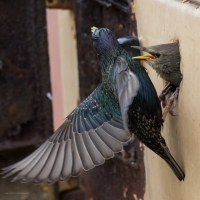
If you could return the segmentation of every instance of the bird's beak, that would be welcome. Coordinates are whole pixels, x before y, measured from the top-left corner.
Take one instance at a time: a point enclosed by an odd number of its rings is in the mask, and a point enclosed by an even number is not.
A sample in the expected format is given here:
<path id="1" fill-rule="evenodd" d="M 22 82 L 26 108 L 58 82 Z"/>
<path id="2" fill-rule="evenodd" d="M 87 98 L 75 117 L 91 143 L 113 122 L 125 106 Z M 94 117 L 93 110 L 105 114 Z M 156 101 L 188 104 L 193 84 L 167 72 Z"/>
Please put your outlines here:
<path id="1" fill-rule="evenodd" d="M 91 31 L 93 34 L 95 30 L 99 28 L 93 26 L 92 28 L 91 26 Z"/>
<path id="2" fill-rule="evenodd" d="M 149 53 L 151 52 L 147 52 L 149 51 L 144 47 L 136 46 L 130 46 L 133 48 L 137 49 L 141 51 L 144 51 L 150 54 L 146 55 L 133 57 L 133 59 L 138 60 L 142 60 L 155 59 L 155 57 L 154 56 Z"/>
<path id="3" fill-rule="evenodd" d="M 139 56 L 133 57 L 133 59 L 138 60 L 142 60 L 155 59 L 155 57 L 151 55 L 145 55 L 143 56 Z"/>

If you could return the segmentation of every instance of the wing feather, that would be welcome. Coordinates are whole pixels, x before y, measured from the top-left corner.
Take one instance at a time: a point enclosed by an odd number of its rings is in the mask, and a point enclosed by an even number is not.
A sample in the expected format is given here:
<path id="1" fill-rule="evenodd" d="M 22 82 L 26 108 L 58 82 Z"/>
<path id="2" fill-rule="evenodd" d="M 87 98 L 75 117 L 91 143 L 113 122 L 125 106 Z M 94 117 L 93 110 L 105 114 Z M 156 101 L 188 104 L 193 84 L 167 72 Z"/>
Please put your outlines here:
<path id="1" fill-rule="evenodd" d="M 122 146 L 121 142 L 118 141 L 111 137 L 100 127 L 96 130 L 95 131 L 99 137 L 113 152 L 117 153 L 121 151 L 122 151 Z"/>
<path id="2" fill-rule="evenodd" d="M 37 156 L 31 160 L 31 162 L 19 173 L 16 177 L 12 179 L 12 183 L 13 182 L 22 178 L 26 176 L 26 174 L 28 174 L 31 169 L 35 166 L 38 161 L 42 156 L 43 154 L 49 146 L 50 145 L 48 142 L 48 146 L 47 144 L 38 155 L 39 156 Z"/>
<path id="3" fill-rule="evenodd" d="M 9 172 L 10 173 L 3 177 L 4 178 L 5 178 L 11 175 L 20 170 L 21 170 L 27 166 L 31 161 L 33 159 L 48 145 L 48 141 L 47 141 L 45 142 L 34 152 L 26 158 L 19 162 L 10 166 L 4 168 L 1 170 L 5 170 L 0 174 L 5 174 Z M 11 171 L 12 170 L 14 171 Z"/>
<path id="4" fill-rule="evenodd" d="M 105 160 L 98 150 L 97 149 L 91 140 L 87 132 L 84 132 L 82 135 L 83 141 L 87 150 L 89 155 L 93 162 L 95 166 L 103 164 L 105 161 Z"/>
<path id="5" fill-rule="evenodd" d="M 82 135 L 77 133 L 76 132 L 75 136 L 77 147 L 80 158 L 84 168 L 86 170 L 92 169 L 94 166 L 94 165 L 88 153 L 86 148 L 85 147 L 82 137 Z"/>
<path id="6" fill-rule="evenodd" d="M 23 179 L 28 181 L 27 182 L 31 181 L 32 180 L 39 174 L 46 162 L 51 152 L 54 145 L 53 144 L 52 142 L 48 147 L 46 151 L 44 153 L 40 159 L 37 163 L 28 174 L 25 175 Z"/>
<path id="7" fill-rule="evenodd" d="M 124 130 L 123 125 L 123 124 L 116 121 L 112 119 L 108 122 L 111 126 Z"/>
<path id="8" fill-rule="evenodd" d="M 32 181 L 36 184 L 43 182 L 45 179 L 49 183 L 53 183 L 59 180 L 64 180 L 69 178 L 72 176 L 78 176 L 82 170 L 89 170 L 96 166 L 104 163 L 105 159 L 109 159 L 113 157 L 115 153 L 122 151 L 122 143 L 127 142 L 130 138 L 125 133 L 120 110 L 114 110 L 110 113 L 104 110 L 104 105 L 97 101 L 96 96 L 102 92 L 100 92 L 101 84 L 94 92 L 73 111 L 69 115 L 64 122 L 46 142 L 28 157 L 21 161 L 8 167 L 4 168 L 2 173 L 7 177 L 17 172 L 19 173 L 12 179 L 15 181 L 21 179 L 21 182 L 27 182 Z M 126 78 L 122 78 L 124 86 L 126 83 Z M 120 90 L 120 95 L 124 92 Z"/>
<path id="9" fill-rule="evenodd" d="M 88 132 L 88 134 L 91 140 L 101 154 L 105 159 L 108 159 L 114 157 L 114 152 L 101 140 L 94 130 L 92 130 Z"/>
<path id="10" fill-rule="evenodd" d="M 64 150 L 65 154 L 64 158 L 62 171 L 60 176 L 60 180 L 65 180 L 70 178 L 72 170 L 72 165 L 73 161 L 71 147 L 71 140 L 68 140 L 67 142 L 66 140 L 65 151 Z"/>
<path id="11" fill-rule="evenodd" d="M 73 135 L 71 146 L 72 156 L 73 163 L 72 166 L 71 176 L 77 177 L 75 176 L 77 176 L 81 173 L 83 168 L 82 163 L 80 159 L 80 157 L 78 153 L 77 146 L 76 148 L 75 136 Z"/>
<path id="12" fill-rule="evenodd" d="M 35 185 L 36 184 L 40 183 L 48 178 L 49 175 L 52 169 L 55 162 L 56 156 L 58 151 L 59 145 L 59 143 L 55 143 L 57 144 L 53 144 L 53 146 L 51 150 L 50 155 L 48 157 L 47 162 L 46 160 L 45 164 L 42 169 L 34 180 Z M 26 182 L 26 178 L 25 180 L 22 179 L 23 182 Z"/>
<path id="13" fill-rule="evenodd" d="M 112 137 L 119 141 L 126 142 L 128 139 L 129 141 L 129 137 L 128 137 L 124 134 L 124 130 L 120 129 L 110 125 L 109 123 L 104 123 L 102 127 L 102 129 Z"/>
<path id="14" fill-rule="evenodd" d="M 128 125 L 128 115 L 127 115 L 129 107 L 132 103 L 135 96 L 136 96 L 139 89 L 139 81 L 137 77 L 131 70 L 128 65 L 128 64 L 125 59 L 119 56 L 116 60 L 115 65 L 116 69 L 116 87 L 118 95 L 119 102 L 122 115 L 122 117 L 124 128 L 126 132 L 127 136 L 131 137 L 131 133 L 129 132 Z"/>
<path id="15" fill-rule="evenodd" d="M 59 143 L 59 147 L 56 158 L 55 159 L 54 165 L 48 178 L 48 181 L 46 182 L 53 184 L 51 183 L 55 183 L 58 179 L 59 180 L 63 164 L 65 151 L 64 152 L 65 148 L 66 142 L 61 142 L 63 143 Z"/>

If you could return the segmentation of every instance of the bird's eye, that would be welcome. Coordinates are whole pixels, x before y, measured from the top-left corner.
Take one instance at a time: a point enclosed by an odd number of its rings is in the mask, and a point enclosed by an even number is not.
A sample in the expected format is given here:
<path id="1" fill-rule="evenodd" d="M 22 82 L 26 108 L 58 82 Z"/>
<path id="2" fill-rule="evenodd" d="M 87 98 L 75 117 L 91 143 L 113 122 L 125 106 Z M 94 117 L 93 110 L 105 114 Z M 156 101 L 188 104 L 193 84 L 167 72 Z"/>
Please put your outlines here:
<path id="1" fill-rule="evenodd" d="M 155 55 L 158 59 L 160 57 L 160 53 L 155 53 Z"/>

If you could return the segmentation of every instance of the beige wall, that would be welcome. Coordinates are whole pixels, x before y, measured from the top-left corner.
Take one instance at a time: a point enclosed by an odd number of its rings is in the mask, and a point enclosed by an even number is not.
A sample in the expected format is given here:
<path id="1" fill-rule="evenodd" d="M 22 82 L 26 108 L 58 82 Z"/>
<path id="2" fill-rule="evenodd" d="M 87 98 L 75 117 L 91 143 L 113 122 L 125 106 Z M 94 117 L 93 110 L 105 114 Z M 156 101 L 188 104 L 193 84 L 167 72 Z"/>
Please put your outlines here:
<path id="1" fill-rule="evenodd" d="M 76 108 L 79 98 L 79 93 L 78 72 L 78 61 L 77 57 L 76 36 L 75 23 L 73 11 L 69 10 L 59 10 L 58 12 L 59 32 L 60 50 L 61 72 L 61 76 L 63 92 L 64 113 L 65 117 L 74 109 Z"/>
<path id="2" fill-rule="evenodd" d="M 51 81 L 53 101 L 53 108 L 54 128 L 55 130 L 60 126 L 64 119 L 77 105 L 78 99 L 79 101 L 78 72 L 77 53 L 76 46 L 75 25 L 73 12 L 69 10 L 63 10 L 47 9 L 47 20 L 48 34 L 49 54 L 51 74 Z"/>
<path id="3" fill-rule="evenodd" d="M 76 38 L 76 34 L 74 17 L 73 12 L 69 10 L 51 9 L 47 9 L 47 20 L 48 34 L 49 54 L 51 74 L 51 81 L 53 101 L 52 100 L 53 106 L 54 130 L 55 130 L 62 124 L 64 120 L 72 110 L 76 108 L 79 97 L 78 69 L 77 57 Z M 66 181 L 59 182 L 59 190 L 60 192 L 67 189 L 72 189 L 77 187 L 79 179 L 77 178 L 71 178 L 70 180 Z"/>
<path id="4" fill-rule="evenodd" d="M 183 80 L 181 85 L 179 98 L 176 110 L 178 114 L 176 117 L 168 116 L 162 133 L 174 157 L 182 167 L 186 174 L 185 182 L 179 182 L 165 162 L 152 152 L 146 148 L 145 149 L 146 186 L 146 200 L 199 200 L 200 198 L 200 104 L 199 106 L 200 98 L 200 8 L 174 0 L 135 0 L 135 8 L 140 44 L 144 46 L 148 46 L 172 42 L 177 39 L 180 41 L 181 63 L 181 68 L 183 75 Z M 143 63 L 148 70 L 150 76 L 159 94 L 163 87 L 164 83 L 150 67 Z"/>
<path id="5" fill-rule="evenodd" d="M 51 85 L 52 93 L 53 121 L 54 129 L 55 130 L 58 128 L 63 121 L 64 117 L 63 100 L 62 88 L 61 75 L 61 70 L 60 49 L 59 31 L 58 16 L 58 11 L 56 10 L 51 9 L 47 9 L 47 17 L 46 15 L 47 21 L 48 44 L 49 57 L 50 65 Z"/>

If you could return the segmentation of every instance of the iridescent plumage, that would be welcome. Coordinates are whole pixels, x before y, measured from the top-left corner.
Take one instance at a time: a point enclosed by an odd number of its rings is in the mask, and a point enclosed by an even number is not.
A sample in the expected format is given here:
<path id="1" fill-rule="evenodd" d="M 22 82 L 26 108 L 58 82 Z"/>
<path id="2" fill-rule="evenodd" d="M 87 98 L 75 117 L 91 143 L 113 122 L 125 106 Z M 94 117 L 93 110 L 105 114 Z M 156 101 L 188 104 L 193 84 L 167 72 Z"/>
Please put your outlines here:
<path id="1" fill-rule="evenodd" d="M 21 161 L 11 166 L 4 168 L 3 174 L 7 177 L 18 171 L 22 171 L 12 180 L 15 181 L 21 178 L 21 182 L 27 182 L 32 181 L 37 184 L 45 180 L 49 183 L 53 183 L 59 180 L 63 180 L 67 179 L 71 176 L 77 176 L 81 173 L 82 169 L 87 170 L 104 163 L 106 159 L 112 158 L 115 153 L 122 151 L 122 144 L 128 141 L 133 133 L 152 150 L 164 159 L 170 165 L 180 181 L 184 179 L 184 173 L 170 154 L 165 142 L 160 133 L 162 122 L 162 112 L 156 92 L 144 68 L 130 58 L 125 50 L 120 46 L 112 32 L 108 29 L 103 28 L 99 29 L 95 28 L 92 35 L 93 39 L 93 45 L 99 60 L 102 76 L 102 81 L 92 94 L 77 107 L 66 119 L 57 131 L 40 147 L 28 157 Z"/>

